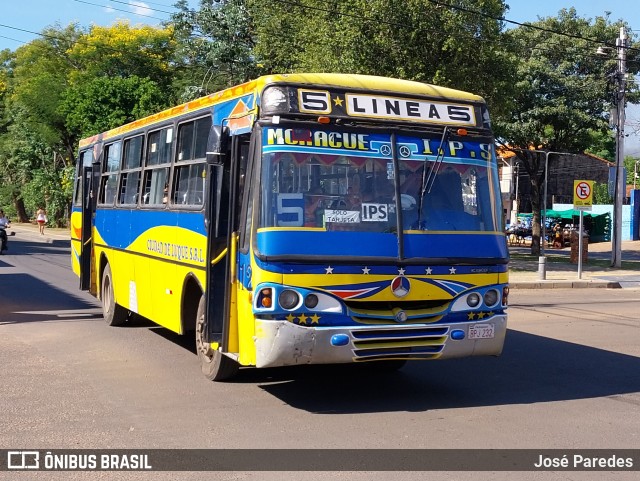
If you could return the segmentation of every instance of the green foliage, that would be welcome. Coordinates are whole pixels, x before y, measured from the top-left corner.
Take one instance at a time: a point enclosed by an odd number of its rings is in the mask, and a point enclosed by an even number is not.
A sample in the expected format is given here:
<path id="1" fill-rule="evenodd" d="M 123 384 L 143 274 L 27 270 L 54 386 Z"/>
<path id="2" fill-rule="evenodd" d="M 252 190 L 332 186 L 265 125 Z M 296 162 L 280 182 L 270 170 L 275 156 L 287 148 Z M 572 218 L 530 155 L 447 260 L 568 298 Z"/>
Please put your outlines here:
<path id="1" fill-rule="evenodd" d="M 609 195 L 608 190 L 608 183 L 594 183 L 593 200 L 593 204 L 602 205 L 611 205 L 614 203 L 614 199 Z"/>
<path id="2" fill-rule="evenodd" d="M 73 192 L 73 181 L 74 169 L 71 165 L 61 169 L 45 168 L 35 171 L 31 180 L 23 186 L 22 195 L 26 208 L 32 218 L 37 210 L 41 206 L 45 206 L 48 213 L 49 223 L 54 226 L 61 227 L 66 225 L 66 219 L 69 214 L 68 210 Z"/>
<path id="3" fill-rule="evenodd" d="M 532 149 L 548 151 L 579 153 L 587 149 L 610 160 L 613 150 L 612 135 L 608 122 L 613 90 L 609 82 L 616 67 L 615 56 L 603 59 L 594 54 L 596 45 L 584 39 L 601 39 L 603 43 L 613 43 L 619 34 L 620 23 L 612 23 L 605 17 L 597 17 L 593 20 L 578 16 L 574 8 L 561 10 L 557 17 L 548 17 L 533 23 L 538 29 L 519 27 L 507 32 L 507 42 L 518 65 L 514 83 L 515 93 L 510 111 L 493 117 L 495 130 L 499 140 L 513 148 L 531 178 L 531 201 L 534 216 L 532 253 L 538 254 L 540 234 L 539 216 L 543 183 L 543 154 L 535 154 L 517 149 Z M 629 99 L 638 96 L 638 85 L 629 83 Z M 629 62 L 629 72 L 635 75 L 640 69 L 640 64 Z M 568 35 L 560 35 L 552 32 L 562 32 Z"/>
<path id="4" fill-rule="evenodd" d="M 611 104 L 611 89 L 608 83 L 609 75 L 615 68 L 615 61 L 598 58 L 594 53 L 595 46 L 589 41 L 524 27 L 519 27 L 506 33 L 515 54 L 519 58 L 514 107 L 508 115 L 500 117 L 496 123 L 497 134 L 513 145 L 521 147 L 533 146 L 546 150 L 580 152 L 591 146 L 594 135 L 610 135 L 608 117 Z M 594 21 L 579 17 L 574 9 L 562 9 L 557 16 L 543 19 L 533 24 L 542 28 L 585 38 L 598 38 L 611 42 L 618 36 L 620 24 L 611 24 L 605 17 L 597 17 Z M 635 73 L 640 69 L 639 65 L 629 66 L 630 73 Z M 633 87 L 631 94 L 637 91 L 637 87 Z"/>
<path id="5" fill-rule="evenodd" d="M 256 41 L 255 56 L 266 72 L 322 71 L 381 75 L 425 82 L 474 92 L 485 97 L 494 112 L 506 110 L 515 66 L 515 58 L 507 54 L 502 43 L 502 22 L 493 19 L 503 16 L 507 5 L 502 0 L 459 0 L 456 5 L 483 12 L 486 16 L 443 7 L 426 0 L 344 0 L 340 2 L 327 2 L 319 0 L 299 0 L 295 2 L 281 2 L 265 0 L 247 0 L 249 11 L 255 20 Z"/>
<path id="6" fill-rule="evenodd" d="M 176 65 L 174 83 L 174 88 L 185 101 L 249 80 L 258 74 L 259 69 L 255 62 L 253 24 L 247 8 L 245 0 L 201 0 L 199 10 L 190 10 L 186 1 L 181 0 L 175 4 L 179 11 L 171 16 L 171 24 L 174 29 L 177 46 L 175 61 Z"/>
<path id="7" fill-rule="evenodd" d="M 11 53 L 0 52 L 0 176 L 0 202 L 12 206 L 17 216 L 25 221 L 39 205 L 48 209 L 50 222 L 64 225 L 68 216 L 68 207 L 71 201 L 75 158 L 79 139 L 153 113 L 175 102 L 170 92 L 172 73 L 170 62 L 175 47 L 171 28 L 131 27 L 126 23 L 117 23 L 111 27 L 92 26 L 86 33 L 73 23 L 65 28 L 54 26 L 44 31 L 42 38 L 37 39 Z"/>
<path id="8" fill-rule="evenodd" d="M 125 78 L 117 77 L 97 77 L 81 84 L 75 85 L 67 90 L 59 106 L 59 110 L 65 117 L 68 127 L 78 133 L 80 137 L 87 137 L 110 129 L 161 110 L 166 106 L 166 96 L 160 87 L 148 78 L 140 78 L 135 76 Z"/>

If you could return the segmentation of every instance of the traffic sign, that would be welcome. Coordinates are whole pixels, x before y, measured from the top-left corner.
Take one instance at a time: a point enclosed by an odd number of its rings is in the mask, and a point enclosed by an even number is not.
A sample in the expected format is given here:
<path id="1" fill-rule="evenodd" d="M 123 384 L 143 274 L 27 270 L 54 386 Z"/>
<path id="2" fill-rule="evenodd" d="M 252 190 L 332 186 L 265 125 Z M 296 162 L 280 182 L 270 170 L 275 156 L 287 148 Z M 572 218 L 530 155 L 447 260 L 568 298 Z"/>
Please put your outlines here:
<path id="1" fill-rule="evenodd" d="M 574 194 L 573 199 L 574 209 L 579 210 L 591 210 L 592 206 L 593 192 L 593 187 L 594 181 L 584 180 L 574 180 Z"/>

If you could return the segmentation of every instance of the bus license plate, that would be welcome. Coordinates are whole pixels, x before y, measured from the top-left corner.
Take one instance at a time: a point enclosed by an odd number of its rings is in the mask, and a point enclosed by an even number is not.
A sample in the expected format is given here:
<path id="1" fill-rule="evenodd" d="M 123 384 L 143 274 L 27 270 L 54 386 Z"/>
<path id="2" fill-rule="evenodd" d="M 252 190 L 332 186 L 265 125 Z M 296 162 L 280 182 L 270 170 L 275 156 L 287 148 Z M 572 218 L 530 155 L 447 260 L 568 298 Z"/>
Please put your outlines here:
<path id="1" fill-rule="evenodd" d="M 469 339 L 490 339 L 494 338 L 494 324 L 477 324 L 469 326 Z"/>

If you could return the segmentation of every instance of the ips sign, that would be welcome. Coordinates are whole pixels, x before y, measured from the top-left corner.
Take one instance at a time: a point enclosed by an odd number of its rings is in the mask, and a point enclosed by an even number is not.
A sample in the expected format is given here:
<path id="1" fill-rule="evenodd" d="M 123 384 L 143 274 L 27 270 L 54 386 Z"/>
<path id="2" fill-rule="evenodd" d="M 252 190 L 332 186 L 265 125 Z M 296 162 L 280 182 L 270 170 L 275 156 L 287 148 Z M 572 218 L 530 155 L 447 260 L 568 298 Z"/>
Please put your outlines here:
<path id="1" fill-rule="evenodd" d="M 362 203 L 362 220 L 365 222 L 386 222 L 388 219 L 388 204 L 384 204 Z"/>

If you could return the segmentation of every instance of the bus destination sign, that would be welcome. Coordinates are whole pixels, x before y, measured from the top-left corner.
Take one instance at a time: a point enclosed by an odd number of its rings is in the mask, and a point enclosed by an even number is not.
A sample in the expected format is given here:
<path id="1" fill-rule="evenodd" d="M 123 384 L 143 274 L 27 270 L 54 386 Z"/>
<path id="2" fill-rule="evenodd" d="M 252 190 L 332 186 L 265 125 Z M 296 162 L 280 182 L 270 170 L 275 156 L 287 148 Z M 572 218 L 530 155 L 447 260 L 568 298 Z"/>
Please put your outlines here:
<path id="1" fill-rule="evenodd" d="M 474 105 L 424 99 L 416 99 L 374 94 L 339 92 L 331 92 L 327 90 L 316 90 L 299 88 L 297 98 L 298 107 L 291 110 L 297 110 L 303 113 L 344 117 L 360 117 L 428 123 L 447 124 L 471 127 L 478 125 Z"/>

